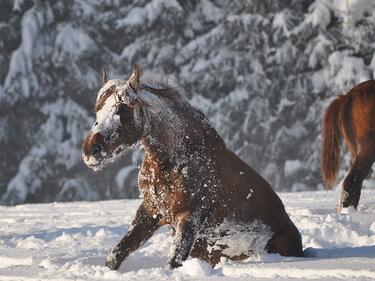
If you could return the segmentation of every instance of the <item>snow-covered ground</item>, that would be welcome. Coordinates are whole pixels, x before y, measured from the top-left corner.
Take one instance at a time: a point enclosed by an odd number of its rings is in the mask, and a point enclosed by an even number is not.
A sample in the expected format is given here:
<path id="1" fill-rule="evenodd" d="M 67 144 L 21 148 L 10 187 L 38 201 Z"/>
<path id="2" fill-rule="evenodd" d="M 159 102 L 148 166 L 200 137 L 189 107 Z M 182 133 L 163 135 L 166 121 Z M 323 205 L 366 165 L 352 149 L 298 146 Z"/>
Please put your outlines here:
<path id="1" fill-rule="evenodd" d="M 0 207 L 0 280 L 170 280 L 291 280 L 303 278 L 311 280 L 375 280 L 375 189 L 363 190 L 359 210 L 337 215 L 335 208 L 337 200 L 337 192 L 309 192 L 280 194 L 289 213 L 302 234 L 305 251 L 308 257 L 304 258 L 288 258 L 277 255 L 263 254 L 241 262 L 224 261 L 213 269 L 202 261 L 190 259 L 184 263 L 183 267 L 173 271 L 166 269 L 166 260 L 171 241 L 170 231 L 167 227 L 161 229 L 139 250 L 131 255 L 123 264 L 119 271 L 111 271 L 103 266 L 105 257 L 109 250 L 122 236 L 127 230 L 140 200 L 125 200 L 94 202 L 60 203 L 29 205 L 21 205 L 14 207 Z"/>

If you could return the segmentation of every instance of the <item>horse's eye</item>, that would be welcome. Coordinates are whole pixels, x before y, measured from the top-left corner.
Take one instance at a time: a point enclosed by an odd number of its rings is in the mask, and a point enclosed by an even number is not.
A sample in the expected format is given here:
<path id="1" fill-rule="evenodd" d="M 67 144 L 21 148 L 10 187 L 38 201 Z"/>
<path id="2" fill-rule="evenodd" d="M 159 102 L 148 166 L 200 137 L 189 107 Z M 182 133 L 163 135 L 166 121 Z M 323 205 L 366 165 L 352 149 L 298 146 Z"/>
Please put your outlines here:
<path id="1" fill-rule="evenodd" d="M 118 115 L 119 113 L 121 123 L 124 124 L 131 120 L 132 111 L 125 105 L 121 105 L 118 110 Z"/>
<path id="2" fill-rule="evenodd" d="M 100 153 L 101 153 L 101 152 L 103 148 L 104 147 L 100 144 L 94 144 L 92 148 L 92 155 L 96 155 Z"/>
<path id="3" fill-rule="evenodd" d="M 119 104 L 121 105 L 118 105 L 117 110 L 120 111 L 124 110 L 126 107 L 127 106 L 123 104 Z"/>
<path id="4" fill-rule="evenodd" d="M 95 121 L 94 126 L 98 125 L 98 122 L 96 122 Z"/>
<path id="5" fill-rule="evenodd" d="M 126 111 L 127 108 L 126 105 L 122 104 L 117 107 L 117 111 L 116 113 L 121 116 L 122 115 L 125 113 L 126 113 L 127 109 Z"/>

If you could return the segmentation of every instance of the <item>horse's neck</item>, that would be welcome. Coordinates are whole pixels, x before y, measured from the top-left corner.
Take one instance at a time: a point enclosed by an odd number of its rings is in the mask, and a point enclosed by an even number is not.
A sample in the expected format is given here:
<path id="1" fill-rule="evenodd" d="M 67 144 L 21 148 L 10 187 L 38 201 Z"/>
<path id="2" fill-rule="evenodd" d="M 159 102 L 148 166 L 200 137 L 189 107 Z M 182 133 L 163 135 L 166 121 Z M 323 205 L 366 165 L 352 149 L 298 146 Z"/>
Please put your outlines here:
<path id="1" fill-rule="evenodd" d="M 165 156 L 170 158 L 179 150 L 184 149 L 184 134 L 186 134 L 186 123 L 178 113 L 174 113 L 173 110 L 166 108 L 164 111 L 155 109 L 145 109 L 142 114 L 144 132 L 145 136 L 142 140 L 142 142 L 146 150 L 158 155 L 159 154 L 165 155 Z"/>
<path id="2" fill-rule="evenodd" d="M 213 155 L 225 149 L 225 145 L 221 138 L 216 133 L 216 132 L 213 128 L 209 135 L 203 130 L 196 131 L 192 129 L 185 134 L 176 137 L 170 138 L 166 132 L 160 130 L 160 135 L 151 137 L 144 138 L 142 141 L 143 146 L 146 152 L 146 158 L 156 163 L 163 170 L 182 167 L 191 161 L 198 162 L 199 160 L 211 158 L 213 160 L 209 155 Z"/>
<path id="3" fill-rule="evenodd" d="M 152 96 L 155 99 L 148 101 L 155 104 L 153 109 L 146 109 L 142 112 L 146 136 L 142 139 L 142 143 L 148 155 L 153 155 L 153 159 L 162 166 L 173 166 L 182 164 L 193 154 L 200 153 L 204 154 L 214 146 L 225 146 L 222 140 L 215 130 L 210 125 L 201 113 L 192 108 L 188 104 L 184 104 L 183 101 L 172 106 Z M 154 108 L 163 108 L 163 110 L 157 111 Z"/>
<path id="4" fill-rule="evenodd" d="M 155 162 L 162 168 L 172 168 L 179 164 L 185 156 L 187 152 L 187 145 L 183 141 L 183 139 L 179 136 L 171 137 L 169 133 L 164 131 L 160 131 L 160 134 L 149 136 L 142 140 L 142 144 L 146 152 L 146 157 L 151 159 Z"/>

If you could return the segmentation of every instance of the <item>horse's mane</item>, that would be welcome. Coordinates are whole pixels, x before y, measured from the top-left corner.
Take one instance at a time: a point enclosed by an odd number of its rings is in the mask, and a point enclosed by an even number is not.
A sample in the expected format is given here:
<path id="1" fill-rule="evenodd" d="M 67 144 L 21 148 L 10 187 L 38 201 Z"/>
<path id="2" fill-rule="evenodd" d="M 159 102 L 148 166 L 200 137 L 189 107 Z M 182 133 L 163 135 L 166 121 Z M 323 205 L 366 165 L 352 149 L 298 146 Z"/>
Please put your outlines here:
<path id="1" fill-rule="evenodd" d="M 154 76 L 147 76 L 146 78 L 142 78 L 141 81 L 141 90 L 143 87 L 143 89 L 152 93 L 158 96 L 169 99 L 174 99 L 178 96 L 180 96 L 179 92 L 175 86 L 171 85 L 166 77 L 162 76 L 158 77 Z"/>
<path id="2" fill-rule="evenodd" d="M 219 140 L 222 140 L 215 130 L 206 116 L 198 109 L 194 107 L 181 95 L 179 90 L 174 86 L 170 85 L 165 79 L 155 80 L 157 79 L 142 79 L 140 88 L 157 98 L 157 100 L 149 95 L 147 99 L 148 100 L 144 100 L 145 103 L 150 105 L 150 107 L 156 107 L 164 112 L 166 110 L 172 111 L 177 115 L 183 119 L 188 122 L 189 126 L 203 129 L 204 134 L 207 134 L 212 136 Z"/>
<path id="3" fill-rule="evenodd" d="M 155 88 L 151 86 L 146 85 L 142 85 L 142 88 L 158 96 L 164 97 L 165 98 L 172 99 L 176 97 L 176 93 L 178 92 L 175 88 L 168 86 L 161 88 Z"/>

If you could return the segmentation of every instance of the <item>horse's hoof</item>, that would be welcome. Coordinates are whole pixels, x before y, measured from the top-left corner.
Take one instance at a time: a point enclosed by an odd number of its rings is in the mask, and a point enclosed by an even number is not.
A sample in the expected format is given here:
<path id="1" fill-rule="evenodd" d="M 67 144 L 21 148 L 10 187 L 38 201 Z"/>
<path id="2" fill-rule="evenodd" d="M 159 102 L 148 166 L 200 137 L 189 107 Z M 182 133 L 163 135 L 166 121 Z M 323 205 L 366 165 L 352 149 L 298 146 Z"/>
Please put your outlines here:
<path id="1" fill-rule="evenodd" d="M 176 261 L 172 260 L 171 259 L 168 263 L 168 266 L 170 270 L 173 270 L 174 269 L 182 266 L 182 264 Z"/>
<path id="2" fill-rule="evenodd" d="M 345 188 L 342 188 L 341 191 L 339 201 L 337 207 L 337 213 L 340 214 L 342 210 L 342 208 L 348 208 L 350 205 L 350 200 L 348 192 L 343 189 Z"/>
<path id="3" fill-rule="evenodd" d="M 105 266 L 112 270 L 116 270 L 120 267 L 121 263 L 118 262 L 113 256 L 109 256 L 108 258 L 107 256 L 107 259 L 105 263 Z"/>

